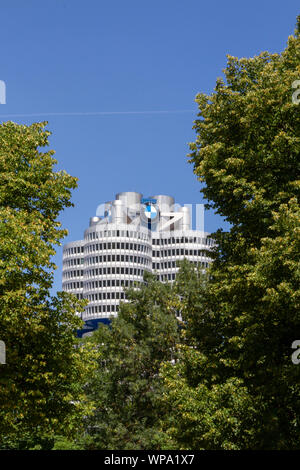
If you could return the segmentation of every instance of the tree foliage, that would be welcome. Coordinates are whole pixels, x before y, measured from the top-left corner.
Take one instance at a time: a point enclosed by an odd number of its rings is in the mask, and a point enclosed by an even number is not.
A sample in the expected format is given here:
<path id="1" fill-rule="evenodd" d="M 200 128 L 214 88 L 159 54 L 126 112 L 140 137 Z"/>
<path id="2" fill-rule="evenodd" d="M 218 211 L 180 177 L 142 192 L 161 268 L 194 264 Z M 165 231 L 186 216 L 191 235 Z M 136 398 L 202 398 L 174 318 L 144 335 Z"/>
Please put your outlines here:
<path id="1" fill-rule="evenodd" d="M 205 183 L 202 191 L 210 206 L 231 223 L 230 232 L 218 231 L 215 235 L 217 246 L 207 288 L 198 308 L 186 295 L 182 299 L 182 307 L 190 318 L 186 334 L 190 336 L 190 343 L 181 348 L 180 359 L 174 368 L 167 364 L 162 372 L 168 391 L 165 396 L 166 401 L 173 406 L 173 424 L 167 432 L 180 448 L 207 449 L 300 449 L 300 391 L 299 386 L 300 370 L 291 361 L 291 346 L 294 340 L 299 338 L 300 327 L 299 282 L 300 227 L 299 194 L 300 119 L 299 106 L 292 102 L 292 83 L 300 77 L 300 17 L 295 35 L 289 37 L 286 49 L 280 54 L 262 53 L 256 57 L 239 59 L 229 56 L 225 74 L 226 81 L 218 78 L 215 90 L 210 96 L 199 94 L 196 100 L 199 106 L 199 117 L 195 123 L 197 138 L 191 145 L 190 161 L 199 180 Z"/>
<path id="2" fill-rule="evenodd" d="M 62 171 L 54 172 L 53 167 L 56 162 L 53 151 L 42 152 L 40 149 L 48 145 L 49 131 L 43 129 L 47 123 L 38 123 L 27 126 L 8 122 L 0 124 L 0 335 L 6 346 L 6 364 L 0 366 L 0 446 L 5 447 L 24 446 L 38 436 L 48 441 L 56 432 L 68 433 L 83 413 L 88 411 L 82 390 L 82 382 L 90 366 L 89 355 L 76 341 L 75 333 L 82 323 L 75 311 L 83 310 L 83 302 L 66 293 L 59 293 L 54 297 L 50 297 L 49 290 L 52 285 L 54 264 L 51 259 L 60 240 L 67 233 L 56 219 L 64 208 L 73 205 L 70 201 L 71 191 L 77 184 L 75 178 Z"/>
<path id="3" fill-rule="evenodd" d="M 159 449 L 164 439 L 160 424 L 161 417 L 166 415 L 164 406 L 161 401 L 163 391 L 162 380 L 159 374 L 161 362 L 174 360 L 176 356 L 176 345 L 179 339 L 178 322 L 175 315 L 176 310 L 172 307 L 173 299 L 172 287 L 161 283 L 151 274 L 145 273 L 145 284 L 139 290 L 131 289 L 127 291 L 128 303 L 122 303 L 117 318 L 113 319 L 111 327 L 102 325 L 88 341 L 95 345 L 99 354 L 98 367 L 88 385 L 88 396 L 95 405 L 94 413 L 86 422 L 85 447 L 89 449 Z"/>

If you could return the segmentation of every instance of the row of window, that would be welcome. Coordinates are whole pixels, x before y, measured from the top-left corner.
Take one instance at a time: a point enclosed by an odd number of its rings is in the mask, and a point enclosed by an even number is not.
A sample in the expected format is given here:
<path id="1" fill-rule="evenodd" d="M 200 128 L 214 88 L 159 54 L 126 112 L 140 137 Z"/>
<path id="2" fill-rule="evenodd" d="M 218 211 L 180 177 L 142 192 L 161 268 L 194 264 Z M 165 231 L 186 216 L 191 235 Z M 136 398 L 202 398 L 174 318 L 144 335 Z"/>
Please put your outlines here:
<path id="1" fill-rule="evenodd" d="M 84 275 L 84 271 L 82 270 L 77 270 L 73 271 L 63 272 L 63 279 L 69 279 L 75 277 L 82 277 Z"/>
<path id="2" fill-rule="evenodd" d="M 102 293 L 98 293 L 87 295 L 86 298 L 90 301 L 109 300 L 120 300 L 125 299 L 125 293 L 123 292 L 100 292 Z"/>
<path id="3" fill-rule="evenodd" d="M 109 242 L 107 243 L 102 243 L 90 245 L 86 248 L 86 252 L 89 253 L 97 251 L 108 250 L 115 250 L 115 249 L 140 251 L 146 253 L 150 253 L 151 249 L 147 246 L 143 244 L 119 242 Z"/>
<path id="4" fill-rule="evenodd" d="M 103 287 L 126 287 L 133 286 L 139 284 L 140 284 L 140 282 L 132 280 L 114 279 L 109 279 L 107 280 L 103 280 L 93 281 L 87 282 L 85 286 L 85 290 L 91 290 Z"/>
<path id="5" fill-rule="evenodd" d="M 124 274 L 129 275 L 139 276 L 143 276 L 144 270 L 135 268 L 106 267 L 108 268 L 97 268 L 86 272 L 86 275 L 88 278 L 100 275 Z M 169 262 L 156 263 L 152 263 L 152 269 L 157 270 L 168 269 L 177 267 L 177 261 L 167 261 Z M 63 272 L 63 279 L 70 279 L 76 277 L 83 277 L 85 271 L 81 270 L 75 271 Z M 207 268 L 209 264 L 208 262 L 194 262 L 199 265 L 200 265 L 204 268 Z"/>
<path id="6" fill-rule="evenodd" d="M 107 275 L 122 274 L 138 276 L 143 276 L 144 270 L 136 268 L 120 267 L 106 267 L 102 268 L 91 269 L 85 272 L 87 278 L 102 275 Z M 172 268 L 177 268 L 177 261 L 168 261 L 168 262 L 152 263 L 152 269 L 157 270 Z M 74 270 L 76 271 L 63 272 L 63 279 L 70 279 L 76 277 L 83 277 L 85 271 L 81 270 Z M 197 262 L 196 260 L 195 264 L 207 268 L 210 264 L 207 262 Z"/>
<path id="7" fill-rule="evenodd" d="M 105 231 L 100 231 L 88 233 L 85 238 L 85 240 L 89 240 L 100 239 L 106 237 L 121 237 L 134 238 L 144 240 L 148 240 L 148 235 L 146 234 L 147 233 L 124 230 L 109 230 Z"/>
<path id="8" fill-rule="evenodd" d="M 191 256 L 200 256 L 205 257 L 209 254 L 204 250 L 198 250 L 186 249 L 180 248 L 182 249 L 171 249 L 167 250 L 155 251 L 152 252 L 152 256 L 155 257 L 180 256 L 188 255 Z"/>
<path id="9" fill-rule="evenodd" d="M 123 274 L 139 276 L 143 276 L 144 270 L 142 269 L 137 268 L 119 267 L 109 267 L 105 268 L 101 268 L 91 269 L 86 272 L 87 277 L 98 276 L 98 275 Z"/>
<path id="10" fill-rule="evenodd" d="M 207 256 L 207 252 L 205 250 L 169 249 L 170 250 L 153 251 L 152 256 L 156 258 L 171 256 L 186 256 L 184 255 L 193 256 L 203 256 L 201 257 Z M 100 262 L 111 261 L 124 262 L 128 261 L 145 264 L 139 260 L 142 258 L 136 256 L 132 257 L 132 255 L 106 255 L 100 256 Z M 64 261 L 63 266 L 65 268 L 80 265 L 84 263 L 84 258 L 75 258 L 68 260 Z M 98 257 L 95 258 L 98 259 Z"/>
<path id="11" fill-rule="evenodd" d="M 84 258 L 72 258 L 74 259 L 66 260 L 63 263 L 63 267 L 65 268 L 73 266 L 75 266 L 79 265 L 84 264 Z"/>
<path id="12" fill-rule="evenodd" d="M 172 237 L 163 239 L 155 238 L 152 239 L 152 244 L 157 246 L 161 245 L 165 245 L 183 243 L 194 243 L 203 244 L 211 246 L 214 245 L 214 241 L 210 238 L 188 237 L 182 237 L 176 238 Z M 142 251 L 149 248 L 142 244 L 111 242 L 99 244 L 92 245 L 93 251 L 97 250 L 114 249 L 132 249 Z M 98 238 L 102 238 L 102 236 L 125 236 L 139 239 L 148 240 L 147 235 L 139 232 L 123 231 L 115 230 L 117 231 L 97 232 L 89 233 L 88 240 L 93 240 Z M 75 246 L 64 250 L 64 256 L 68 256 L 68 255 L 84 253 L 84 246 Z M 89 247 L 87 252 L 91 252 L 91 247 Z M 100 234 L 101 236 L 96 236 L 96 234 Z M 134 236 L 130 234 L 136 234 Z"/>
<path id="13" fill-rule="evenodd" d="M 85 253 L 84 252 L 84 246 L 80 246 L 76 247 L 76 246 L 64 250 L 63 255 L 64 253 L 64 256 L 75 254 Z"/>
<path id="14" fill-rule="evenodd" d="M 146 258 L 130 255 L 102 255 L 104 256 L 99 256 L 88 258 L 87 263 L 88 265 L 100 262 L 132 262 L 142 264 L 148 264 L 150 263 L 144 259 Z M 68 260 L 67 260 L 63 262 L 63 267 L 66 268 L 83 264 L 84 262 L 84 258 L 76 258 Z M 96 261 L 91 261 L 91 260 L 95 260 Z"/>
<path id="15" fill-rule="evenodd" d="M 82 281 L 80 282 L 75 282 L 67 283 L 64 287 L 63 289 L 64 291 L 76 289 L 83 288 L 83 283 Z"/>
<path id="16" fill-rule="evenodd" d="M 101 256 L 91 257 L 87 259 L 87 265 L 88 265 L 105 262 L 128 262 L 141 264 L 145 265 L 149 265 L 150 264 L 150 260 L 145 258 L 131 255 L 105 255 Z"/>
<path id="17" fill-rule="evenodd" d="M 169 262 L 153 263 L 152 264 L 152 268 L 156 270 L 171 268 L 176 268 L 177 266 L 177 262 L 175 261 L 167 261 Z M 195 264 L 203 267 L 204 268 L 209 266 L 209 263 L 207 262 L 197 262 L 196 260 Z"/>
<path id="18" fill-rule="evenodd" d="M 166 245 L 182 243 L 194 243 L 208 245 L 212 246 L 215 242 L 213 240 L 207 237 L 203 238 L 190 236 L 191 237 L 174 237 L 161 239 L 159 238 L 153 238 L 152 240 L 152 244 L 155 245 Z"/>
<path id="19" fill-rule="evenodd" d="M 85 286 L 85 290 L 90 290 L 99 288 L 104 287 L 128 287 L 140 284 L 142 283 L 134 280 L 114 279 L 109 279 L 107 280 L 100 280 L 91 282 L 87 282 Z M 82 281 L 80 282 L 70 282 L 64 285 L 63 290 L 66 291 L 76 289 L 83 288 L 83 283 Z"/>
<path id="20" fill-rule="evenodd" d="M 117 312 L 119 308 L 119 305 L 99 305 L 97 306 L 87 307 L 85 311 L 85 312 L 87 315 L 91 315 L 97 313 L 104 313 Z"/>

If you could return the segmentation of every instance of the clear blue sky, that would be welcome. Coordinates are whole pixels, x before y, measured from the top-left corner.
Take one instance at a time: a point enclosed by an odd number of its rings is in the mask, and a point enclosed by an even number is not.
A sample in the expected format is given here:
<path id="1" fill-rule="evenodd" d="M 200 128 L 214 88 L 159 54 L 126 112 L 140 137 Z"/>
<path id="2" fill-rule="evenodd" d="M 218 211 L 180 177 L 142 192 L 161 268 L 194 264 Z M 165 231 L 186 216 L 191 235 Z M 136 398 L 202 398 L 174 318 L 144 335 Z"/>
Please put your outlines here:
<path id="1" fill-rule="evenodd" d="M 59 219 L 70 232 L 64 242 L 81 238 L 91 216 L 95 214 L 97 205 L 113 198 L 115 193 L 123 191 L 140 191 L 146 196 L 160 193 L 173 195 L 178 203 L 201 203 L 200 185 L 187 161 L 188 143 L 194 140 L 193 121 L 196 117 L 197 109 L 194 99 L 197 92 L 211 92 L 226 63 L 226 54 L 241 57 L 250 57 L 264 50 L 279 52 L 284 49 L 288 36 L 294 32 L 296 17 L 300 12 L 299 1 L 255 0 L 244 2 L 237 0 L 206 2 L 199 0 L 87 0 L 83 1 L 73 0 L 11 0 L 0 4 L 0 32 L 1 54 L 0 80 L 5 80 L 7 88 L 7 103 L 0 106 L 0 121 L 10 120 L 27 124 L 48 119 L 48 128 L 53 134 L 50 139 L 50 147 L 56 151 L 57 167 L 79 178 L 79 186 L 73 193 L 74 208 L 66 209 Z M 205 212 L 205 230 L 210 231 L 226 226 L 220 218 L 211 212 Z M 61 248 L 55 257 L 57 268 L 53 291 L 61 289 Z M 140 114 L 67 115 L 71 113 L 133 112 L 147 112 Z M 158 111 L 171 111 L 165 114 L 146 113 Z M 17 113 L 24 116 L 7 117 Z"/>

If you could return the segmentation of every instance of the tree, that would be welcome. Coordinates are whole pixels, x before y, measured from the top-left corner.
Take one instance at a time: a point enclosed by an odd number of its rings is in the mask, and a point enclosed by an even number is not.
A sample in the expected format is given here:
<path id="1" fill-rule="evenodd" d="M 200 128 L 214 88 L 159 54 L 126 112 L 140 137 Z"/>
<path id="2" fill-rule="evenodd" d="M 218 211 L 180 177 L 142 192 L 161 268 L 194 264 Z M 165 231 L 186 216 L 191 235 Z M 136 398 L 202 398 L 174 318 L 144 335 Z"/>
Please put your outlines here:
<path id="1" fill-rule="evenodd" d="M 167 432 L 182 448 L 229 449 L 300 449 L 300 408 L 299 369 L 291 361 L 291 346 L 300 331 L 299 284 L 299 186 L 300 124 L 299 106 L 292 101 L 292 83 L 300 77 L 300 18 L 299 16 L 295 36 L 289 37 L 286 49 L 280 54 L 262 53 L 256 57 L 239 59 L 229 56 L 225 71 L 226 83 L 218 78 L 214 93 L 209 96 L 198 94 L 199 116 L 195 123 L 197 138 L 191 145 L 190 161 L 194 166 L 194 172 L 205 185 L 201 190 L 208 201 L 207 206 L 213 208 L 233 225 L 228 233 L 219 230 L 215 235 L 217 244 L 207 290 L 197 311 L 186 297 L 182 299 L 184 309 L 191 318 L 186 329 L 192 340 L 182 350 L 179 362 L 173 367 L 166 365 L 162 372 L 167 390 L 166 399 L 173 409 L 173 425 Z"/>
<path id="2" fill-rule="evenodd" d="M 118 317 L 112 320 L 111 327 L 102 325 L 88 341 L 95 345 L 99 353 L 98 367 L 88 384 L 88 396 L 95 405 L 94 413 L 86 422 L 85 448 L 90 449 L 159 449 L 165 440 L 160 423 L 162 416 L 166 417 L 166 410 L 161 401 L 163 391 L 162 380 L 158 374 L 162 361 L 173 361 L 177 355 L 175 346 L 179 339 L 178 322 L 175 315 L 176 311 L 172 306 L 173 293 L 172 286 L 157 281 L 154 275 L 145 272 L 145 283 L 139 290 L 129 289 L 126 294 L 129 303 L 121 303 Z"/>
<path id="3" fill-rule="evenodd" d="M 195 98 L 199 108 L 199 118 L 195 122 L 197 137 L 196 142 L 190 144 L 191 152 L 188 159 L 194 166 L 194 172 L 205 185 L 201 190 L 208 201 L 207 207 L 213 208 L 234 226 L 230 233 L 230 241 L 233 236 L 243 236 L 248 245 L 257 242 L 268 233 L 272 217 L 272 211 L 277 210 L 280 204 L 285 203 L 299 191 L 298 179 L 299 175 L 300 118 L 299 107 L 292 102 L 293 82 L 300 77 L 299 21 L 295 36 L 289 36 L 287 47 L 282 54 L 271 54 L 264 52 L 253 58 L 244 58 L 240 59 L 230 56 L 225 70 L 226 84 L 221 78 L 217 80 L 215 92 L 210 95 L 200 94 Z M 240 261 L 240 252 L 236 253 Z"/>
<path id="4" fill-rule="evenodd" d="M 67 232 L 57 220 L 59 213 L 66 207 L 70 206 L 71 189 L 76 188 L 76 179 L 63 171 L 53 172 L 53 166 L 57 162 L 53 157 L 54 151 L 41 152 L 40 148 L 47 146 L 50 132 L 44 129 L 47 123 L 37 123 L 27 126 L 8 122 L 0 125 L 0 310 L 0 335 L 6 346 L 6 364 L 0 366 L 0 447 L 24 447 L 34 444 L 36 439 L 49 442 L 56 433 L 68 434 L 77 423 L 83 413 L 88 412 L 82 391 L 82 385 L 90 366 L 89 353 L 77 342 L 75 332 L 82 324 L 75 311 L 81 311 L 85 303 L 66 293 L 60 293 L 50 298 L 49 291 L 53 281 L 53 271 L 56 267 L 51 259 L 60 240 Z"/>

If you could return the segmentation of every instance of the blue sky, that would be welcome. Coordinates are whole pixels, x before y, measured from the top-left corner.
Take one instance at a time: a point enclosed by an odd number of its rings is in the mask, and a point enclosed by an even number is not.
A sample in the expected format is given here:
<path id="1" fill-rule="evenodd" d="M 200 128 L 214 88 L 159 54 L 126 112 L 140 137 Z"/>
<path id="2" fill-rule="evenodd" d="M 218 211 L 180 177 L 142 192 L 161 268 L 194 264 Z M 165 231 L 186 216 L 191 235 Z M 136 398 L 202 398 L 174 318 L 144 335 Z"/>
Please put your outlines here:
<path id="1" fill-rule="evenodd" d="M 300 12 L 299 0 L 290 0 L 286 2 L 265 0 L 246 2 L 232 0 L 214 2 L 173 0 L 108 0 L 47 0 L 11 0 L 0 4 L 0 32 L 1 54 L 0 80 L 4 80 L 7 88 L 6 105 L 0 105 L 0 122 L 10 120 L 27 124 L 48 119 L 48 128 L 52 133 L 49 146 L 56 151 L 57 167 L 79 178 L 79 185 L 72 195 L 76 207 L 65 210 L 60 219 L 69 234 L 64 242 L 81 238 L 98 205 L 113 198 L 115 193 L 123 191 L 139 191 L 146 196 L 154 194 L 172 194 L 178 203 L 203 203 L 200 187 L 186 156 L 189 151 L 188 143 L 195 139 L 193 124 L 197 111 L 195 96 L 200 91 L 210 93 L 226 64 L 226 54 L 241 57 L 249 57 L 264 51 L 281 52 L 285 47 L 288 36 L 294 32 L 296 17 Z M 205 211 L 205 230 L 212 231 L 227 226 L 218 215 Z M 62 250 L 58 249 L 54 259 L 59 268 L 55 273 L 53 292 L 61 289 L 61 262 Z"/>

